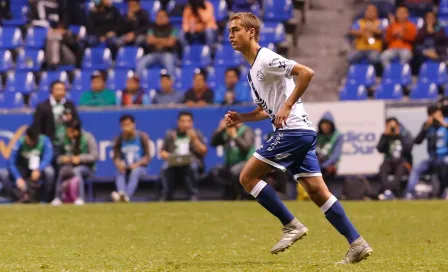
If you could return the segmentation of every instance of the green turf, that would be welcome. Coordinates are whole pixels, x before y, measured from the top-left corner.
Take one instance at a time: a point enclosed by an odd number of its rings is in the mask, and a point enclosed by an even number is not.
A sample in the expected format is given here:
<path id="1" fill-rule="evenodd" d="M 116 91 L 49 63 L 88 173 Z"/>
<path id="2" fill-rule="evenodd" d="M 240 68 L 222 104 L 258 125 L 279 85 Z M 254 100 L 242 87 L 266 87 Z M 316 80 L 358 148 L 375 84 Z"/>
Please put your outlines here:
<path id="1" fill-rule="evenodd" d="M 1 223 L 0 228 L 0 271 L 187 271 L 382 271 L 448 271 L 446 259 L 448 255 L 448 202 L 419 202 L 344 202 L 348 213 L 357 227 L 374 248 L 374 254 L 366 261 L 356 265 L 337 267 L 333 264 L 342 258 L 347 249 L 346 241 L 332 229 L 318 208 L 308 202 L 288 202 L 287 204 L 310 229 L 309 235 L 289 250 L 275 257 L 268 252 L 281 235 L 279 222 L 254 202 L 225 202 L 121 204 L 100 204 L 81 207 L 67 206 L 62 207 L 40 206 L 0 206 Z"/>

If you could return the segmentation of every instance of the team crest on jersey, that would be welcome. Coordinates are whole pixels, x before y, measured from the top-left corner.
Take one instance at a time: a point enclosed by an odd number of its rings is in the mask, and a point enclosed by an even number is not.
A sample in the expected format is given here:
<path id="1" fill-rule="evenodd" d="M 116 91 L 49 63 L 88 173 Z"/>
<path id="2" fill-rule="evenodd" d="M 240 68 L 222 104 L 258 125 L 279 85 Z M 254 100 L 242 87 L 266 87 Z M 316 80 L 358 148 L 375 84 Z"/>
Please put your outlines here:
<path id="1" fill-rule="evenodd" d="M 261 69 L 257 71 L 257 79 L 259 82 L 263 82 L 265 80 L 265 76 L 262 72 Z"/>

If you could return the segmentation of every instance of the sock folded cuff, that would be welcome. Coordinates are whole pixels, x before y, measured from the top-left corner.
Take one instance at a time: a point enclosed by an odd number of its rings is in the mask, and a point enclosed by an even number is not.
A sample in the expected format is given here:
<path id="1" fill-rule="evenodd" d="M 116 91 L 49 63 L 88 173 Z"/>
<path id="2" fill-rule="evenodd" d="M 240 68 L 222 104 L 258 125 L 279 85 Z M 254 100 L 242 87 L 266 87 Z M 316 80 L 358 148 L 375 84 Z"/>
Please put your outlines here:
<path id="1" fill-rule="evenodd" d="M 337 200 L 337 199 L 333 194 L 321 207 L 322 212 L 325 213 L 330 209 Z"/>
<path id="2" fill-rule="evenodd" d="M 267 184 L 265 181 L 261 180 L 255 185 L 255 186 L 250 193 L 254 198 L 257 198 L 259 194 Z"/>

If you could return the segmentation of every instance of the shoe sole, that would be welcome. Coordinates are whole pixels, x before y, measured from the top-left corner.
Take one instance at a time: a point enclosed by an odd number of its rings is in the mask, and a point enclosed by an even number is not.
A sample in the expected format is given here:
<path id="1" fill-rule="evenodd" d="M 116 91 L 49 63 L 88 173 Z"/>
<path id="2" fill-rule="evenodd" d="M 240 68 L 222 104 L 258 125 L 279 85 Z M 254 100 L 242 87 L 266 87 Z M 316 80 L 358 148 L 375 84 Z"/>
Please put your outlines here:
<path id="1" fill-rule="evenodd" d="M 271 251 L 272 254 L 277 255 L 279 253 L 283 252 L 288 249 L 295 243 L 300 240 L 301 240 L 306 236 L 308 235 L 308 231 L 307 229 L 304 233 L 294 240 L 289 243 L 286 247 L 279 249 L 275 251 Z"/>

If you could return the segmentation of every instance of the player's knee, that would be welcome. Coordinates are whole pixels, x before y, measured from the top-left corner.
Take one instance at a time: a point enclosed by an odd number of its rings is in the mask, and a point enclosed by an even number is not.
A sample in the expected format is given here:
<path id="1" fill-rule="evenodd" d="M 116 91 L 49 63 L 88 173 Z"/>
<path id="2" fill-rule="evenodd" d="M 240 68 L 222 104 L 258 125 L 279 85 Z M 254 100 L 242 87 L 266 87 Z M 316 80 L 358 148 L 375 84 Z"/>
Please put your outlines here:
<path id="1" fill-rule="evenodd" d="M 245 189 L 246 191 L 250 192 L 253 186 L 251 186 L 254 180 L 254 178 L 252 178 L 243 168 L 243 171 L 241 171 L 239 179 L 240 183 Z"/>

